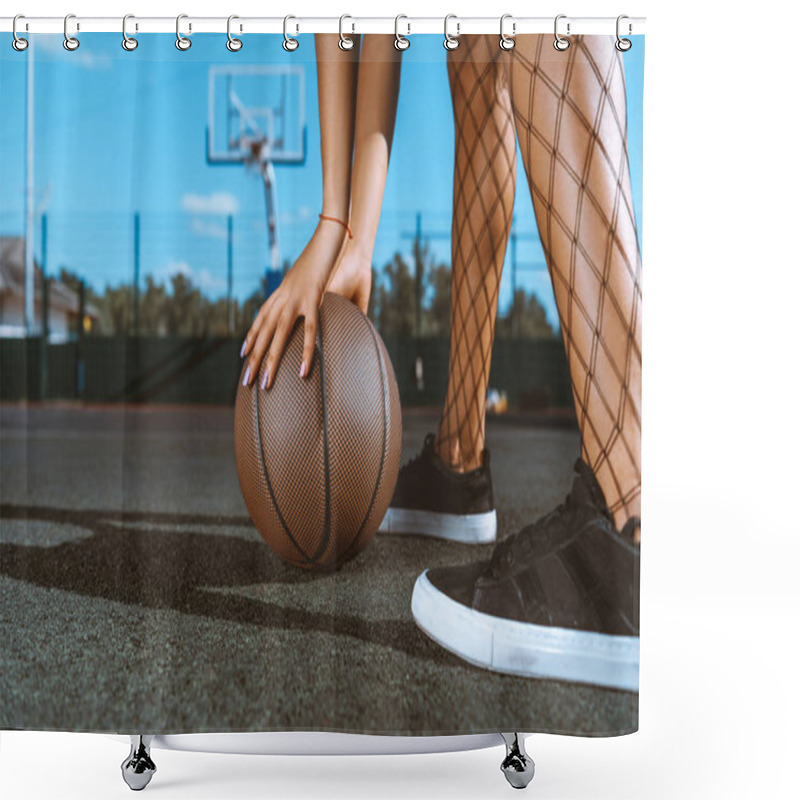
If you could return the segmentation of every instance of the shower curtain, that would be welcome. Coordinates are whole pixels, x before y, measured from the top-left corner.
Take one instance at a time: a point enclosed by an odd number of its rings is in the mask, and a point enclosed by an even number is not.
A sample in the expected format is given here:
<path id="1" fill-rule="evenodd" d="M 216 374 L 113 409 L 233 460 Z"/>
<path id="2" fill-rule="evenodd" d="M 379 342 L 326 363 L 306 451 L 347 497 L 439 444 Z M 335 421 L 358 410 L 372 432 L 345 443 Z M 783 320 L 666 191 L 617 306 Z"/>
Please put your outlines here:
<path id="1" fill-rule="evenodd" d="M 179 733 L 294 730 L 416 735 L 527 731 L 603 736 L 630 733 L 638 727 L 641 377 L 641 191 L 643 36 L 621 51 L 614 36 L 570 36 L 564 50 L 546 35 L 520 35 L 508 50 L 493 36 L 461 36 L 451 50 L 434 35 L 413 35 L 407 48 L 386 36 L 299 36 L 300 47 L 275 35 L 189 37 L 149 34 L 121 48 L 118 34 L 86 34 L 69 50 L 62 36 L 31 33 L 27 50 L 0 47 L 2 106 L 0 232 L 0 587 L 0 729 Z M 327 562 L 304 549 L 293 514 L 313 507 L 324 483 L 330 536 L 354 492 L 336 489 L 335 467 L 304 456 L 291 467 L 292 499 L 247 495 L 234 428 L 238 406 L 286 394 L 267 442 L 245 429 L 268 474 L 295 444 L 306 391 L 335 393 L 335 345 L 345 366 L 359 343 L 336 340 L 331 307 L 374 333 L 382 379 L 362 384 L 364 397 L 397 384 L 398 414 L 381 422 L 397 436 L 396 469 L 383 448 L 384 503 L 355 546 Z M 339 465 L 368 483 L 356 455 L 376 445 L 370 427 Z M 282 550 L 259 514 L 269 506 L 294 544 Z M 326 366 L 329 388 L 316 381 Z"/>

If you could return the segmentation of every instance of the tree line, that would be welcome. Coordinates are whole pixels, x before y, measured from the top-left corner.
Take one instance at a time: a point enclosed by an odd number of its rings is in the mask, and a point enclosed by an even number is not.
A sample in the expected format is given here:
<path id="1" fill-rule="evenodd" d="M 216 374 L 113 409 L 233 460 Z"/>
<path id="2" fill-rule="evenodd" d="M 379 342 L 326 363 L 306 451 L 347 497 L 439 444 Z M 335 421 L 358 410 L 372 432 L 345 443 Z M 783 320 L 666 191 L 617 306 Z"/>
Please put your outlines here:
<path id="1" fill-rule="evenodd" d="M 373 287 L 367 314 L 384 337 L 448 337 L 450 332 L 451 286 L 449 265 L 435 261 L 427 244 L 414 240 L 410 262 L 399 252 L 380 271 L 373 269 Z M 232 297 L 229 306 L 227 298 L 210 299 L 184 273 L 176 273 L 169 277 L 169 284 L 157 282 L 148 274 L 139 293 L 138 326 L 140 335 L 153 336 L 178 335 L 201 337 L 228 336 L 243 337 L 265 299 L 267 289 L 265 277 L 243 303 Z M 107 286 L 101 295 L 89 284 L 85 284 L 85 299 L 99 310 L 99 320 L 92 332 L 101 335 L 133 334 L 135 330 L 135 298 L 133 284 L 122 283 L 116 286 Z M 536 295 L 518 288 L 508 309 L 497 317 L 495 336 L 500 338 L 544 339 L 556 336 Z M 77 293 L 81 282 L 80 275 L 62 266 L 58 279 Z"/>

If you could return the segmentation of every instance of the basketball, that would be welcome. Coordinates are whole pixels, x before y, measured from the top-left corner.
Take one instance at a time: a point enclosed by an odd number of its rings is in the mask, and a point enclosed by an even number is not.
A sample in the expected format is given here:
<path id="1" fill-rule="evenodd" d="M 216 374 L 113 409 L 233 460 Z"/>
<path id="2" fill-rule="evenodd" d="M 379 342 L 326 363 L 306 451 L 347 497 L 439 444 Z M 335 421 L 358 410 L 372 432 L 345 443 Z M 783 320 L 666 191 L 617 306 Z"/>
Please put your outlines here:
<path id="1" fill-rule="evenodd" d="M 366 547 L 373 538 L 392 498 L 400 464 L 402 429 L 399 393 L 392 365 L 382 339 L 367 317 L 353 304 L 337 294 L 326 293 L 320 309 L 314 355 L 307 378 L 299 378 L 303 346 L 303 321 L 298 319 L 288 341 L 270 389 L 259 388 L 267 360 L 264 356 L 257 377 L 247 386 L 242 386 L 243 364 L 235 404 L 234 431 L 235 457 L 239 482 L 248 513 L 267 545 L 284 560 L 307 570 L 331 570 L 339 567 Z"/>

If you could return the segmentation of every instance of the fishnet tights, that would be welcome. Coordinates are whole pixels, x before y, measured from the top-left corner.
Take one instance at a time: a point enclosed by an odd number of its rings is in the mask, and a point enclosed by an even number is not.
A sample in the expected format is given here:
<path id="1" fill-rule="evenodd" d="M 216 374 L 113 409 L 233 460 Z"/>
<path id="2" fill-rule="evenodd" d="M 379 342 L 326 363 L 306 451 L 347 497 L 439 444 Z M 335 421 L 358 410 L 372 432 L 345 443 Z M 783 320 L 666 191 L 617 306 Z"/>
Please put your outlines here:
<path id="1" fill-rule="evenodd" d="M 456 132 L 452 229 L 451 330 L 448 387 L 437 439 L 437 451 L 443 460 L 459 471 L 467 471 L 482 465 L 485 411 L 498 296 L 506 247 L 511 228 L 516 176 L 516 145 L 511 102 L 504 63 L 509 57 L 489 36 L 462 37 L 461 46 L 447 56 Z"/>
<path id="2" fill-rule="evenodd" d="M 484 408 L 492 334 L 505 240 L 498 227 L 485 234 L 496 249 L 477 253 L 476 242 L 482 234 L 478 218 L 483 209 L 501 209 L 509 225 L 512 205 L 507 200 L 508 183 L 513 187 L 513 142 L 501 124 L 504 92 L 510 91 L 514 122 L 557 305 L 570 370 L 583 456 L 597 477 L 618 528 L 632 515 L 640 516 L 641 368 L 641 266 L 628 166 L 625 89 L 622 59 L 609 36 L 573 37 L 566 53 L 554 50 L 551 36 L 519 36 L 509 58 L 500 53 L 494 37 L 466 37 L 448 62 L 458 128 L 484 131 L 473 150 L 458 141 L 475 142 L 475 133 L 457 133 L 454 200 L 451 357 L 447 399 L 439 437 L 444 443 L 457 437 L 464 465 L 475 464 L 463 458 L 464 428 L 469 427 L 482 448 Z M 504 64 L 507 79 L 479 80 L 486 62 L 467 63 L 480 38 L 495 64 Z M 491 173 L 467 184 L 462 176 L 476 174 L 476 163 Z M 487 288 L 481 291 L 474 282 L 482 264 Z M 473 263 L 454 254 L 473 251 Z M 472 98 L 466 111 L 456 98 Z M 494 102 L 489 93 L 494 87 L 500 87 Z M 440 446 L 443 459 L 453 449 Z"/>

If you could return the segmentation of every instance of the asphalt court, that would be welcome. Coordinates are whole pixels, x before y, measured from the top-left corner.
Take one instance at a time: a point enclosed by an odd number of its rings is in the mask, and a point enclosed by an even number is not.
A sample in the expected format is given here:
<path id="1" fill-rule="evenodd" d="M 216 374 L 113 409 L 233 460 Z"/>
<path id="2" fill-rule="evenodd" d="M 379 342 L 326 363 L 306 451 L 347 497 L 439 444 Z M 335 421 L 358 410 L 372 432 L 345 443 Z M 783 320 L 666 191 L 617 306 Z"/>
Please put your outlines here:
<path id="1" fill-rule="evenodd" d="M 0 728 L 168 733 L 217 731 L 328 730 L 382 733 L 459 733 L 507 730 L 570 732 L 600 735 L 636 729 L 637 694 L 576 684 L 499 675 L 465 663 L 428 639 L 415 625 L 409 609 L 414 580 L 426 567 L 467 562 L 490 554 L 491 546 L 467 546 L 415 537 L 377 537 L 365 551 L 335 574 L 313 575 L 281 562 L 266 546 L 250 521 L 239 489 L 234 460 L 232 407 L 19 405 L 0 405 L 0 610 L 3 644 L 0 654 Z M 487 420 L 500 537 L 505 537 L 560 503 L 569 489 L 578 448 L 578 433 L 569 427 L 533 425 L 520 419 Z M 419 411 L 404 414 L 404 460 L 418 453 L 426 433 L 435 429 L 436 415 Z"/>

